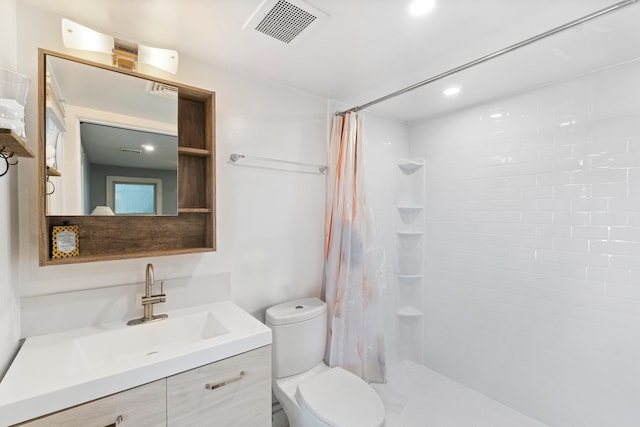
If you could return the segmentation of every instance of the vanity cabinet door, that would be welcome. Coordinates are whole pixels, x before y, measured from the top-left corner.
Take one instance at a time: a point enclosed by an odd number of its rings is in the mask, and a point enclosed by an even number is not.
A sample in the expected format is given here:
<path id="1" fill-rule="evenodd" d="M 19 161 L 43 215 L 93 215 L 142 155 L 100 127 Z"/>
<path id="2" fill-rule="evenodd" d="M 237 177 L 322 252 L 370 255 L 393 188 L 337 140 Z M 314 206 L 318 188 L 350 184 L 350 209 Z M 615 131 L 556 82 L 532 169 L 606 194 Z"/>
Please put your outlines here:
<path id="1" fill-rule="evenodd" d="M 162 379 L 151 383 L 102 398 L 17 425 L 21 427 L 155 427 L 166 426 L 166 380 Z"/>
<path id="2" fill-rule="evenodd" d="M 271 345 L 260 348 L 207 365 L 167 378 L 167 426 L 172 427 L 218 426 L 231 427 L 271 426 Z"/>

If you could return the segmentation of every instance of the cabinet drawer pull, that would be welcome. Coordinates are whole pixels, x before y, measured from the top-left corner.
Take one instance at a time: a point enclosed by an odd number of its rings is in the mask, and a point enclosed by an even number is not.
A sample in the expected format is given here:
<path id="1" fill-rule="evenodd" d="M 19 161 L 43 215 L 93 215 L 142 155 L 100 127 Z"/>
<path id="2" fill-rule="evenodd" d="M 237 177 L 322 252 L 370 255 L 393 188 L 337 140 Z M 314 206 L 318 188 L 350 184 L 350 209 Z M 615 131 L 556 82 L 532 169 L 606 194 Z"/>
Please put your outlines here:
<path id="1" fill-rule="evenodd" d="M 245 371 L 241 371 L 239 375 L 235 377 L 229 379 L 222 382 L 216 383 L 207 383 L 204 387 L 209 390 L 214 390 L 221 387 L 241 380 L 245 375 Z"/>
<path id="2" fill-rule="evenodd" d="M 120 425 L 124 420 L 123 416 L 121 415 L 119 415 L 116 419 L 115 421 L 116 422 L 104 427 L 116 427 Z"/>

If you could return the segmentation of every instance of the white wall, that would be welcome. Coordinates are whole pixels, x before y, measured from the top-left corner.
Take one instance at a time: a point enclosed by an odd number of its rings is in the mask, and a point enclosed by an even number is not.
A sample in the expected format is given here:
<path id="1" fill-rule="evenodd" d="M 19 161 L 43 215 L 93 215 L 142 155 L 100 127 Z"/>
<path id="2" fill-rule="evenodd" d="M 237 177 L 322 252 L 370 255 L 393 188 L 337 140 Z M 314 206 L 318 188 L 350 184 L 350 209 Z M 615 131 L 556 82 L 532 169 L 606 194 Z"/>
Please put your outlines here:
<path id="1" fill-rule="evenodd" d="M 217 252 L 203 254 L 104 262 L 63 266 L 38 267 L 36 182 L 37 170 L 34 162 L 21 170 L 20 213 L 23 219 L 20 230 L 21 294 L 23 298 L 83 289 L 99 288 L 143 282 L 145 263 L 154 262 L 156 280 L 211 276 L 229 273 L 232 300 L 259 317 L 266 306 L 292 298 L 319 295 L 323 261 L 324 176 L 318 174 L 284 171 L 268 163 L 253 167 L 246 164 L 232 165 L 227 161 L 232 152 L 313 163 L 325 163 L 326 117 L 326 100 L 283 86 L 275 84 L 181 55 L 179 72 L 174 80 L 216 92 L 217 183 Z M 19 63 L 24 72 L 36 80 L 38 47 L 65 52 L 61 42 L 60 17 L 23 4 L 18 4 L 18 33 Z M 28 133 L 37 135 L 37 101 L 35 90 L 30 93 L 28 113 Z M 37 310 L 30 310 L 25 324 L 31 325 L 49 320 L 38 317 Z M 65 319 L 74 315 L 71 309 L 58 313 Z M 165 291 L 171 300 L 171 286 Z M 22 335 L 29 335 L 30 330 L 23 330 Z"/>
<path id="2" fill-rule="evenodd" d="M 0 302 L 0 378 L 17 348 L 20 332 L 20 320 L 19 303 L 17 294 L 18 272 L 17 266 L 18 258 L 18 179 L 17 168 L 31 161 L 27 159 L 23 159 L 20 166 L 13 166 L 7 174 L 0 179 Z M 17 65 L 16 50 L 16 0 L 0 0 L 0 40 L 2 40 L 2 47 L 0 51 L 0 67 L 15 70 Z M 0 165 L 0 172 L 4 171 L 4 165 Z"/>
<path id="3" fill-rule="evenodd" d="M 400 159 L 406 159 L 409 155 L 409 132 L 406 124 L 372 113 L 367 112 L 363 114 L 365 118 L 365 169 L 367 189 L 367 199 L 373 212 L 380 238 L 384 242 L 384 246 L 391 249 L 397 246 L 397 237 L 396 232 L 398 221 L 398 212 L 395 208 L 398 182 L 400 171 L 397 165 Z M 388 273 L 395 272 L 393 256 L 391 252 L 388 258 Z"/>
<path id="4" fill-rule="evenodd" d="M 614 426 L 619 427 L 637 426 L 640 419 L 640 247 L 640 98 L 635 88 L 640 87 L 640 62 L 634 62 L 528 93 L 497 101 L 411 126 L 411 154 L 426 157 L 427 274 L 425 292 L 425 365 L 554 427 Z"/>

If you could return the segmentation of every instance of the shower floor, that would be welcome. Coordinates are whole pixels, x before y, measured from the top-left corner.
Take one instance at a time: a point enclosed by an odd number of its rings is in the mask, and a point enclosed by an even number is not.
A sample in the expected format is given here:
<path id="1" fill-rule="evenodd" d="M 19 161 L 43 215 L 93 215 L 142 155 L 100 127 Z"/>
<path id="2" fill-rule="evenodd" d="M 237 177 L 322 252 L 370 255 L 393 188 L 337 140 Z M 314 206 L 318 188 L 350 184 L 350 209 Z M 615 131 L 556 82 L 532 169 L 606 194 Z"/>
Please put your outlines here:
<path id="1" fill-rule="evenodd" d="M 388 373 L 388 380 L 386 384 L 371 384 L 383 400 L 386 410 L 386 420 L 385 427 L 545 427 L 547 426 L 506 406 L 497 402 L 421 365 L 406 360 L 393 365 Z"/>

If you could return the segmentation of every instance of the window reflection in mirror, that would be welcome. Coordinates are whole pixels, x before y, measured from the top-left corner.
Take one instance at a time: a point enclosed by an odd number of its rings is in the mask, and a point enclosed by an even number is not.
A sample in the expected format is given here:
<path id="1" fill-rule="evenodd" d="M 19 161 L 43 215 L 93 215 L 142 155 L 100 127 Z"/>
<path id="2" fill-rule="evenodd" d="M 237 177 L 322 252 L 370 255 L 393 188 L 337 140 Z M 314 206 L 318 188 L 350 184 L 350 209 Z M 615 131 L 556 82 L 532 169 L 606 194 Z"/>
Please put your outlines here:
<path id="1" fill-rule="evenodd" d="M 162 202 L 163 196 L 163 184 L 162 179 L 110 176 L 106 176 L 107 190 L 107 206 L 113 206 L 113 214 L 120 215 L 124 214 L 135 215 L 163 214 L 163 208 Z"/>
<path id="2" fill-rule="evenodd" d="M 49 55 L 46 61 L 46 148 L 47 165 L 57 172 L 47 178 L 56 186 L 53 194 L 47 196 L 47 214 L 68 216 L 96 214 L 106 206 L 117 215 L 177 215 L 178 196 L 177 191 L 177 89 L 140 78 Z M 106 177 L 119 177 L 119 184 L 136 182 L 143 183 L 153 182 L 153 202 L 144 206 L 123 202 L 117 207 L 118 196 L 113 193 L 113 183 Z"/>

